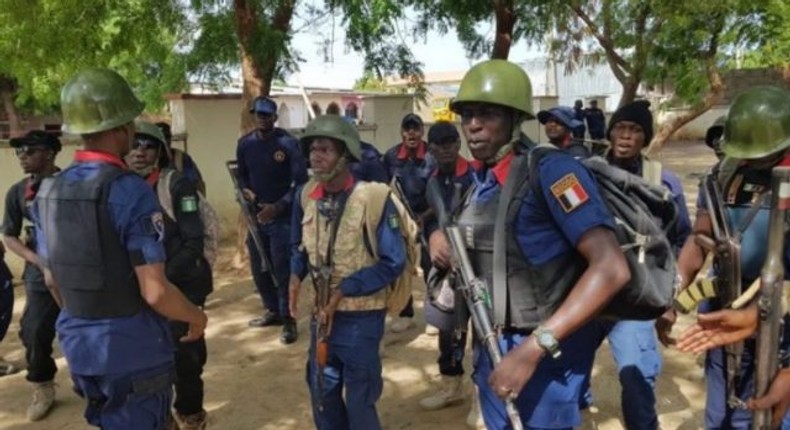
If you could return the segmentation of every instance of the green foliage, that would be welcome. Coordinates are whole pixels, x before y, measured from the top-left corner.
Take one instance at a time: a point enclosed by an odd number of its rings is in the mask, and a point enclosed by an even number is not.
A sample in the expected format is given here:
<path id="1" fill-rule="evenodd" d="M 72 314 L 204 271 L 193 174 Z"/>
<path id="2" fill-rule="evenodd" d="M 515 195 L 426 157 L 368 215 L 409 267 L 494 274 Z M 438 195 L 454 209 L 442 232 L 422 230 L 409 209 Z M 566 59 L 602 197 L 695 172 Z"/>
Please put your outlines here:
<path id="1" fill-rule="evenodd" d="M 753 49 L 747 49 L 743 59 L 743 66 L 755 68 L 760 67 L 779 67 L 790 68 L 790 2 L 783 0 L 762 0 L 765 5 L 764 12 L 759 30 L 751 33 L 747 33 L 753 43 L 748 47 Z"/>
<path id="2" fill-rule="evenodd" d="M 41 111 L 51 110 L 58 103 L 60 90 L 64 82 L 79 69 L 91 66 L 106 66 L 116 69 L 130 81 L 146 104 L 149 111 L 159 109 L 163 104 L 162 96 L 165 92 L 179 90 L 186 86 L 183 57 L 173 50 L 181 36 L 183 15 L 178 0 L 84 0 L 80 1 L 50 0 L 27 1 L 23 0 L 0 0 L 0 75 L 13 78 L 18 85 L 17 104 Z"/>

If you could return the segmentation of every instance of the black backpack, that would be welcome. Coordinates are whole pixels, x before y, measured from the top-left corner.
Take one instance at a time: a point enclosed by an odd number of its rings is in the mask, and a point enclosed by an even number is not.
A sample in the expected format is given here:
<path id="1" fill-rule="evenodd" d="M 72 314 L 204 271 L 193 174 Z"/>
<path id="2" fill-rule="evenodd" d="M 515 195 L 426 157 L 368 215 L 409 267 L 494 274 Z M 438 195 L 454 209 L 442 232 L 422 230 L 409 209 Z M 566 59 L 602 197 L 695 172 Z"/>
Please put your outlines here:
<path id="1" fill-rule="evenodd" d="M 631 272 L 631 279 L 606 307 L 600 316 L 606 318 L 644 320 L 655 319 L 671 307 L 675 292 L 677 267 L 675 254 L 667 236 L 676 230 L 678 211 L 669 190 L 664 187 L 650 184 L 643 178 L 611 165 L 603 157 L 595 156 L 581 161 L 595 177 L 600 192 L 615 219 L 615 234 L 626 258 Z M 528 189 L 532 189 L 536 196 L 545 203 L 545 199 L 541 191 L 538 165 L 540 158 L 553 151 L 560 151 L 555 146 L 541 145 L 529 152 L 529 187 L 521 187 L 514 199 L 524 198 Z"/>

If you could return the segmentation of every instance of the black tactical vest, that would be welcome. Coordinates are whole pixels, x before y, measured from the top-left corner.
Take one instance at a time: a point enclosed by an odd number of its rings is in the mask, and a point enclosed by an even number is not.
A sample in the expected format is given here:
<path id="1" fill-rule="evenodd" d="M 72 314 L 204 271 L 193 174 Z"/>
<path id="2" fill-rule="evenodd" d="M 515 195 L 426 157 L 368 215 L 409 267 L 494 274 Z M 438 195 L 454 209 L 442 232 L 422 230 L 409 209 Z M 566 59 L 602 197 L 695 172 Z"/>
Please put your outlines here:
<path id="1" fill-rule="evenodd" d="M 49 268 L 59 287 L 64 303 L 64 307 L 71 315 L 81 318 L 109 318 L 131 316 L 140 311 L 144 304 L 128 253 L 122 243 L 111 219 L 107 202 L 111 182 L 121 176 L 131 173 L 109 164 L 101 164 L 97 174 L 91 178 L 79 181 L 69 181 L 59 176 L 46 179 L 42 184 L 37 197 L 38 212 L 47 244 Z"/>
<path id="2" fill-rule="evenodd" d="M 525 175 L 529 170 L 526 162 L 528 157 L 520 152 L 513 161 L 507 181 L 514 184 L 499 190 L 484 202 L 473 202 L 470 197 L 457 222 L 464 238 L 475 273 L 485 281 L 492 299 L 494 324 L 507 330 L 532 330 L 554 313 L 586 268 L 586 262 L 575 250 L 550 262 L 537 266 L 531 265 L 523 254 L 516 239 L 515 215 L 528 195 L 530 183 Z M 494 239 L 498 218 L 509 220 L 504 222 L 504 243 L 496 243 Z M 494 273 L 496 266 L 504 267 L 505 274 L 498 274 L 504 277 L 504 288 L 498 288 Z M 504 264 L 497 264 L 494 257 L 502 251 L 505 255 Z M 501 251 L 495 252 L 497 245 Z"/>

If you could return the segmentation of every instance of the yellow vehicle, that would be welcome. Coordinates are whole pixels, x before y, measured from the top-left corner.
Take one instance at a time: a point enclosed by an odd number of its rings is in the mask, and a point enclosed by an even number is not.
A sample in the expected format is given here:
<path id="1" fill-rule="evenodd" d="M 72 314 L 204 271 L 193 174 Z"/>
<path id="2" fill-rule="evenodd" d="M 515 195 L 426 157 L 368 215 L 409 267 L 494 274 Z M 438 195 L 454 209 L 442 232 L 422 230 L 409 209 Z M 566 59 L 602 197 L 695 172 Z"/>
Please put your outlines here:
<path id="1" fill-rule="evenodd" d="M 452 122 L 456 121 L 456 116 L 454 112 L 450 109 L 450 103 L 452 102 L 452 98 L 438 98 L 433 100 L 432 105 L 432 113 L 434 122 L 439 121 L 448 121 Z"/>

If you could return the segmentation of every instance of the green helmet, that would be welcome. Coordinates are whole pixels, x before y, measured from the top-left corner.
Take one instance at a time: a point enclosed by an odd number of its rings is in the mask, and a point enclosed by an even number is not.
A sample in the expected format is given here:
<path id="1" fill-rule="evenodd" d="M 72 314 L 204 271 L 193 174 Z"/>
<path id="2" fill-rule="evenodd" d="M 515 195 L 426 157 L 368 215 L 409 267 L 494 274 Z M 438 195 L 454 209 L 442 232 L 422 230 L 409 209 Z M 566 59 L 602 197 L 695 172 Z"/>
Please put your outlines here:
<path id="1" fill-rule="evenodd" d="M 530 79 L 524 70 L 514 63 L 504 60 L 495 59 L 482 62 L 474 66 L 464 75 L 457 95 L 452 102 L 450 107 L 455 113 L 459 113 L 463 103 L 474 102 L 490 103 L 509 107 L 525 114 L 527 119 L 533 119 L 532 106 L 532 91 Z"/>
<path id="2" fill-rule="evenodd" d="M 309 144 L 312 139 L 318 137 L 323 137 L 335 139 L 343 142 L 351 155 L 358 161 L 361 159 L 361 151 L 360 138 L 356 128 L 340 117 L 336 115 L 323 115 L 317 117 L 308 124 L 300 139 L 303 147 Z"/>
<path id="3" fill-rule="evenodd" d="M 147 121 L 139 120 L 135 121 L 136 134 L 143 134 L 154 138 L 160 142 L 164 146 L 166 146 L 166 140 L 164 135 L 159 127 L 154 124 Z"/>
<path id="4" fill-rule="evenodd" d="M 89 134 L 111 129 L 131 122 L 143 111 L 144 105 L 134 94 L 126 80 L 117 73 L 108 69 L 94 68 L 80 71 L 65 84 L 61 92 L 61 106 L 63 118 L 63 132 L 71 134 Z"/>
<path id="5" fill-rule="evenodd" d="M 790 92 L 782 88 L 771 86 L 758 86 L 750 89 L 737 96 L 732 104 L 724 127 L 723 152 L 729 157 L 741 159 L 755 159 L 767 156 L 790 147 Z"/>

